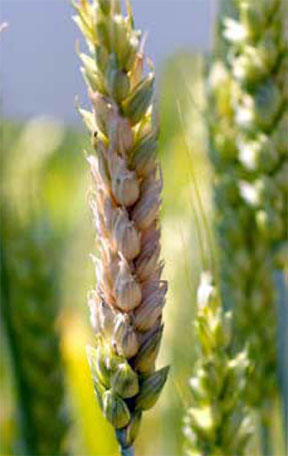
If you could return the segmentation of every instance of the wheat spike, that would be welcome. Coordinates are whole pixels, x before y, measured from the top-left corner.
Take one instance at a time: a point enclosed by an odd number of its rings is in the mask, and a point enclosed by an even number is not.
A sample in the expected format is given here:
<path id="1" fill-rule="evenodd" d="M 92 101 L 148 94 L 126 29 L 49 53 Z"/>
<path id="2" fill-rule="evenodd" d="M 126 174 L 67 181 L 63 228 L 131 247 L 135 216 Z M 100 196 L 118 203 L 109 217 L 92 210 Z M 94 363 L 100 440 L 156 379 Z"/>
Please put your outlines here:
<path id="1" fill-rule="evenodd" d="M 198 289 L 198 305 L 195 329 L 199 352 L 194 374 L 189 383 L 193 404 L 188 410 L 185 419 L 184 433 L 186 437 L 186 446 L 187 454 L 194 456 L 212 455 L 223 456 L 239 456 L 244 454 L 252 432 L 252 428 L 250 414 L 243 402 L 244 392 L 248 381 L 249 363 L 246 350 L 233 355 L 231 353 L 232 344 L 231 321 L 231 314 L 223 311 L 218 293 L 212 282 L 211 273 L 206 272 L 201 275 L 200 285 Z"/>
<path id="2" fill-rule="evenodd" d="M 212 66 L 208 83 L 211 99 L 212 112 L 210 133 L 211 145 L 211 157 L 216 171 L 215 202 L 217 213 L 216 222 L 218 230 L 221 252 L 222 293 L 225 306 L 232 306 L 235 317 L 235 334 L 239 346 L 249 342 L 249 355 L 255 364 L 254 374 L 247 390 L 247 399 L 250 404 L 260 408 L 264 425 L 269 423 L 269 401 L 277 396 L 276 341 L 277 317 L 274 273 L 276 268 L 285 269 L 288 233 L 287 226 L 287 179 L 283 178 L 287 174 L 288 164 L 287 133 L 288 124 L 287 97 L 287 37 L 285 31 L 287 16 L 285 1 L 279 0 L 264 1 L 238 0 L 234 2 L 235 16 L 223 18 L 222 39 L 226 41 L 226 56 L 221 55 Z"/>
<path id="3" fill-rule="evenodd" d="M 90 202 L 99 243 L 100 258 L 93 257 L 97 282 L 96 289 L 89 293 L 89 304 L 92 324 L 97 335 L 96 348 L 88 347 L 88 356 L 94 379 L 95 388 L 103 413 L 116 429 L 116 435 L 124 454 L 133 454 L 132 446 L 138 430 L 142 412 L 154 405 L 166 380 L 168 367 L 155 372 L 155 363 L 163 331 L 162 314 L 168 284 L 161 279 L 163 265 L 159 258 L 160 246 L 159 214 L 161 202 L 162 179 L 156 152 L 158 132 L 152 103 L 154 76 L 152 63 L 143 55 L 142 33 L 134 28 L 134 22 L 130 6 L 127 1 L 127 16 L 122 15 L 120 1 L 82 1 L 75 5 L 78 14 L 75 19 L 88 44 L 89 55 L 79 54 L 83 66 L 81 70 L 87 84 L 93 112 L 78 109 L 91 134 L 95 155 L 88 156 L 93 182 Z"/>

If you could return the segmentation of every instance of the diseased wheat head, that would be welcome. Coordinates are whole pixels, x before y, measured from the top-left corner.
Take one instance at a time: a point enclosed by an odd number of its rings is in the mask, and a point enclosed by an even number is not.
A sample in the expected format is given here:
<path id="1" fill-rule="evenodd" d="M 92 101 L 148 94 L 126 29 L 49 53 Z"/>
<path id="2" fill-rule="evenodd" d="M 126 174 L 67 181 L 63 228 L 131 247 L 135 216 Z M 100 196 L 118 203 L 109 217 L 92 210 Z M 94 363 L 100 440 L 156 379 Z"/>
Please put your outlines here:
<path id="1" fill-rule="evenodd" d="M 116 430 L 116 434 L 124 455 L 128 454 L 136 437 L 142 413 L 154 405 L 166 380 L 168 367 L 155 372 L 155 364 L 163 331 L 162 314 L 168 284 L 161 279 L 163 265 L 160 259 L 160 239 L 159 214 L 161 203 L 162 177 L 156 154 L 158 131 L 154 118 L 154 111 L 152 103 L 154 76 L 152 62 L 143 55 L 143 36 L 135 29 L 130 4 L 126 2 L 127 16 L 122 15 L 120 1 L 98 0 L 81 0 L 75 7 L 78 14 L 75 19 L 87 42 L 90 55 L 79 54 L 83 66 L 81 70 L 87 84 L 93 112 L 78 109 L 91 134 L 95 153 L 87 157 L 91 169 L 93 184 L 90 201 L 99 243 L 100 259 L 93 256 L 97 282 L 96 289 L 90 292 L 88 297 L 92 324 L 97 336 L 96 347 L 89 347 L 88 356 L 93 375 L 95 388 L 103 413 Z"/>

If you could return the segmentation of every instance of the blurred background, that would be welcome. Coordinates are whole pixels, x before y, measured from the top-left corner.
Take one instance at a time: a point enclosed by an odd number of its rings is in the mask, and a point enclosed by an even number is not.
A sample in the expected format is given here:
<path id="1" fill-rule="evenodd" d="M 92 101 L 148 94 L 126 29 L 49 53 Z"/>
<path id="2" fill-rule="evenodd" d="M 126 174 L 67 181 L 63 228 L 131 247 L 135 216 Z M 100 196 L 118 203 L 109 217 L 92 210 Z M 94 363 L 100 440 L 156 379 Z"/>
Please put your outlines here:
<path id="1" fill-rule="evenodd" d="M 94 398 L 92 382 L 85 355 L 85 345 L 93 343 L 86 300 L 87 290 L 95 285 L 94 271 L 88 255 L 97 249 L 86 199 L 90 178 L 82 150 L 90 148 L 89 138 L 75 111 L 74 99 L 77 94 L 82 105 L 88 104 L 75 50 L 76 39 L 84 47 L 76 27 L 70 18 L 73 12 L 68 0 L 0 0 L 0 23 L 8 21 L 9 27 L 0 35 L 1 176 L 1 279 L 0 452 L 1 456 L 30 454 L 21 438 L 20 423 L 28 432 L 35 428 L 30 442 L 39 440 L 44 454 L 58 454 L 51 446 L 51 440 L 59 442 L 66 452 L 79 456 L 114 456 L 118 455 L 112 429 L 103 418 Z M 137 454 L 144 456 L 173 456 L 182 454 L 182 412 L 188 397 L 187 382 L 193 366 L 194 348 L 192 324 L 195 306 L 195 293 L 201 269 L 211 267 L 213 260 L 213 243 L 210 225 L 211 218 L 210 175 L 206 147 L 203 74 L 205 59 L 210 50 L 217 0 L 133 0 L 132 4 L 137 27 L 149 31 L 146 52 L 156 63 L 157 93 L 162 128 L 159 146 L 159 154 L 164 174 L 164 186 L 162 220 L 162 255 L 165 260 L 165 277 L 171 282 L 165 312 L 165 334 L 157 366 L 172 364 L 171 375 L 159 402 L 145 417 L 137 444 Z M 41 434 L 41 423 L 50 417 L 61 417 L 62 431 L 52 428 Z M 42 412 L 48 395 L 52 409 Z"/>

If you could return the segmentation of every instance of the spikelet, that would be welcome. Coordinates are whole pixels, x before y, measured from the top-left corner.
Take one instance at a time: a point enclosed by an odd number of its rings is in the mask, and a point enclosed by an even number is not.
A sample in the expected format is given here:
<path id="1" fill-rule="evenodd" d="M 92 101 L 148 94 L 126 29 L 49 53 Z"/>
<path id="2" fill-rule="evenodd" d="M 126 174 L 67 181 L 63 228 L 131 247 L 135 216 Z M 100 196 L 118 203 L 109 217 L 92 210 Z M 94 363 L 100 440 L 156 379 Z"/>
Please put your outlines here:
<path id="1" fill-rule="evenodd" d="M 61 360 L 59 336 L 56 327 L 59 298 L 59 293 L 57 289 L 57 272 L 54 267 L 57 262 L 51 252 L 57 252 L 57 245 L 56 240 L 49 229 L 47 223 L 30 222 L 22 226 L 18 217 L 14 213 L 6 208 L 2 210 L 1 227 L 1 315 L 11 351 L 12 366 L 14 370 L 17 402 L 20 418 L 22 446 L 24 454 L 37 455 L 65 455 L 65 442 L 68 426 L 68 418 L 65 410 L 64 367 Z"/>
<path id="2" fill-rule="evenodd" d="M 185 425 L 184 430 L 187 454 L 195 456 L 211 455 L 224 456 L 238 456 L 244 454 L 248 444 L 252 430 L 251 420 L 249 412 L 243 404 L 243 393 L 248 382 L 249 363 L 245 350 L 234 355 L 231 354 L 232 343 L 231 320 L 231 314 L 223 312 L 217 291 L 213 285 L 210 273 L 202 273 L 200 285 L 198 291 L 198 307 L 195 328 L 199 351 L 199 355 L 194 374 L 189 383 L 192 396 L 192 405 L 187 411 L 184 421 Z"/>
<path id="3" fill-rule="evenodd" d="M 155 363 L 163 331 L 162 314 L 167 286 L 160 278 L 163 267 L 160 258 L 160 235 L 158 219 L 161 202 L 162 179 L 156 153 L 158 130 L 154 122 L 152 101 L 154 74 L 151 62 L 147 59 L 147 69 L 144 68 L 145 60 L 142 50 L 141 32 L 135 29 L 130 6 L 127 1 L 127 16 L 122 15 L 120 1 L 81 0 L 75 7 L 78 13 L 75 20 L 88 42 L 89 55 L 79 54 L 83 64 L 82 72 L 87 83 L 93 113 L 78 109 L 91 135 L 95 155 L 88 156 L 93 182 L 91 206 L 100 247 L 100 259 L 94 259 L 97 282 L 96 289 L 89 294 L 89 305 L 91 312 L 91 320 L 97 336 L 96 348 L 90 347 L 88 356 L 93 373 L 96 392 L 104 414 L 117 431 L 116 435 L 124 454 L 132 446 L 137 434 L 143 410 L 150 408 L 155 403 L 166 380 L 168 368 L 155 371 Z"/>

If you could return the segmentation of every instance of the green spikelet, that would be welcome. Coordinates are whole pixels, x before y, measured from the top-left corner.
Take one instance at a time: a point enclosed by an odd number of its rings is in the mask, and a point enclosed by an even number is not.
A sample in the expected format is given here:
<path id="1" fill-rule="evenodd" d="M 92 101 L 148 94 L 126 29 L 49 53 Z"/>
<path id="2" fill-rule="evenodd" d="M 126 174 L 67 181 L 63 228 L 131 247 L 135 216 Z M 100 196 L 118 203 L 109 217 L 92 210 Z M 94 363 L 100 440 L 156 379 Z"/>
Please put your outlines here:
<path id="1" fill-rule="evenodd" d="M 56 331 L 57 305 L 59 298 L 57 287 L 55 265 L 51 251 L 57 251 L 57 244 L 50 234 L 48 225 L 30 223 L 22 225 L 17 217 L 13 215 L 5 209 L 1 215 L 1 314 L 11 350 L 11 357 L 13 365 L 17 390 L 18 407 L 22 433 L 23 452 L 28 455 L 61 455 L 65 453 L 65 441 L 68 425 L 64 402 L 64 371 L 61 360 L 59 342 L 59 337 Z"/>
<path id="2" fill-rule="evenodd" d="M 247 398 L 250 404 L 262 409 L 262 418 L 265 425 L 269 418 L 264 411 L 270 407 L 269 403 L 277 394 L 276 341 L 277 321 L 275 275 L 275 270 L 284 271 L 287 266 L 286 248 L 288 236 L 287 194 L 287 180 L 288 156 L 287 138 L 288 118 L 287 103 L 288 99 L 287 54 L 287 2 L 280 0 L 262 1 L 238 0 L 234 2 L 235 12 L 233 17 L 225 17 L 222 22 L 222 40 L 226 42 L 226 55 L 220 54 L 212 66 L 208 83 L 211 103 L 210 144 L 211 158 L 216 170 L 215 201 L 221 254 L 222 293 L 225 306 L 233 306 L 237 344 L 242 347 L 245 342 L 249 342 L 249 355 L 255 364 L 254 376 L 247 391 Z"/>
<path id="3" fill-rule="evenodd" d="M 247 376 L 249 365 L 246 352 L 242 352 L 231 356 L 232 339 L 231 334 L 231 314 L 223 312 L 219 297 L 214 287 L 209 273 L 203 273 L 198 291 L 198 310 L 195 325 L 199 351 L 198 362 L 195 367 L 194 376 L 189 380 L 193 403 L 186 413 L 184 431 L 186 438 L 186 444 L 187 454 L 195 456 L 211 455 L 224 456 L 239 456 L 244 454 L 252 431 L 249 413 L 243 403 L 243 393 L 247 384 Z"/>
<path id="4" fill-rule="evenodd" d="M 104 414 L 114 427 L 123 455 L 133 454 L 133 441 L 138 433 L 142 412 L 155 404 L 167 378 L 168 368 L 155 371 L 155 364 L 163 332 L 162 315 L 167 287 L 161 276 L 159 213 L 161 204 L 162 183 L 160 169 L 156 154 L 158 130 L 154 120 L 153 97 L 154 73 L 151 62 L 143 55 L 141 32 L 135 29 L 129 1 L 126 2 L 127 15 L 122 14 L 120 1 L 81 0 L 75 7 L 78 13 L 75 20 L 86 39 L 89 50 L 89 56 L 79 53 L 83 65 L 82 72 L 88 87 L 88 92 L 93 108 L 93 113 L 77 108 L 91 135 L 95 153 L 88 157 L 93 181 L 93 192 L 91 196 L 91 206 L 100 247 L 99 258 L 94 258 L 97 288 L 89 294 L 89 304 L 92 324 L 97 336 L 97 347 L 89 349 L 88 356 L 95 383 L 95 390 Z"/>

